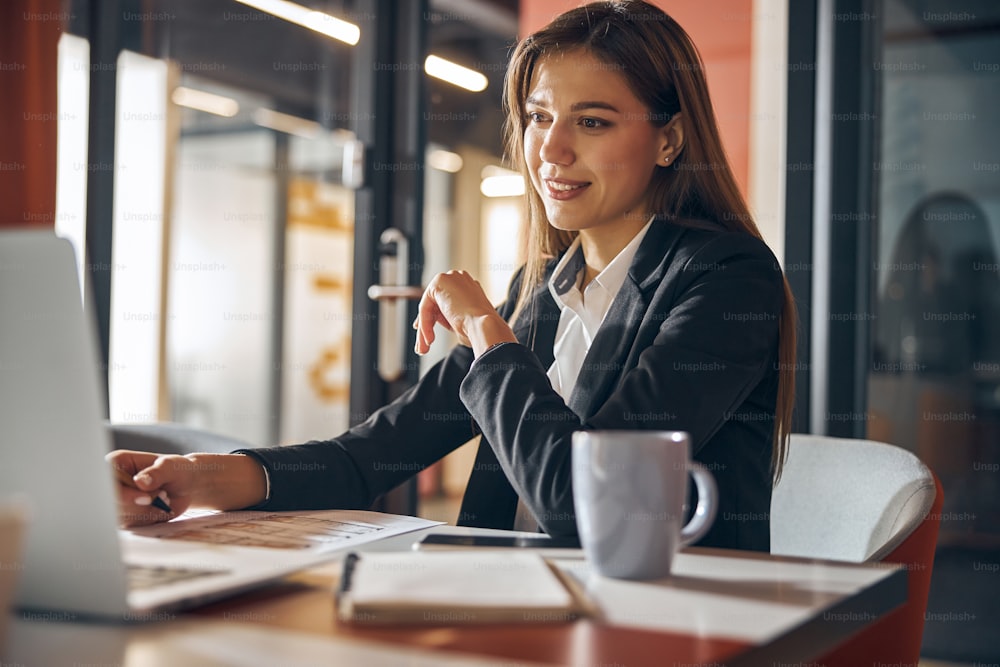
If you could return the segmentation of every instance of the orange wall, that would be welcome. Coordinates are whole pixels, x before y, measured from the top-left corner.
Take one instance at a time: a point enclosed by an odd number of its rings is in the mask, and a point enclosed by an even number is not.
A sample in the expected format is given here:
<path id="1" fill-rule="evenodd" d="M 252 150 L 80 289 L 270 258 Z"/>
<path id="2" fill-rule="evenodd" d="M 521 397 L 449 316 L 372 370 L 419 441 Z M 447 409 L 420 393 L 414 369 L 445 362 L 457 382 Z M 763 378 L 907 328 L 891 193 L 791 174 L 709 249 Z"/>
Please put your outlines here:
<path id="1" fill-rule="evenodd" d="M 751 62 L 751 19 L 753 8 L 752 0 L 651 0 L 655 4 L 668 12 L 689 34 L 698 48 L 704 61 L 711 96 L 725 147 L 735 174 L 745 197 L 747 193 L 749 154 Z M 521 37 L 542 27 L 559 13 L 585 3 L 580 0 L 521 0 L 519 26 Z"/>
<path id="2" fill-rule="evenodd" d="M 57 46 L 65 14 L 60 0 L 4 0 L 0 5 L 0 94 L 5 101 L 0 107 L 0 227 L 32 225 L 54 226 L 55 203 L 57 88 Z"/>

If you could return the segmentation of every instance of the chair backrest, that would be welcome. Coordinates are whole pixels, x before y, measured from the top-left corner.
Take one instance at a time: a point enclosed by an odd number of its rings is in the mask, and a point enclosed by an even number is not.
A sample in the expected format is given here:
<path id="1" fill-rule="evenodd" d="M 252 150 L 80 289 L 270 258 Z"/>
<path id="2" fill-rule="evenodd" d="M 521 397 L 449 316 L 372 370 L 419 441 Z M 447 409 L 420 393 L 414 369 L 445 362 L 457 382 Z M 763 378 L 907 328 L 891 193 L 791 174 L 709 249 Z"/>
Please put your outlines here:
<path id="1" fill-rule="evenodd" d="M 772 497 L 771 516 L 772 553 L 854 561 L 880 561 L 903 564 L 908 572 L 907 602 L 838 646 L 828 648 L 811 663 L 834 667 L 880 664 L 918 664 L 944 493 L 937 477 L 909 452 L 885 443 L 796 434 L 791 436 L 788 462 Z"/>
<path id="2" fill-rule="evenodd" d="M 872 441 L 799 434 L 790 436 L 788 457 L 779 482 L 773 491 L 771 507 L 771 552 L 775 554 L 856 562 L 879 561 L 901 544 L 920 524 L 929 512 L 936 496 L 935 478 L 929 469 L 913 454 L 896 446 Z"/>
<path id="3" fill-rule="evenodd" d="M 111 445 L 113 449 L 127 449 L 153 453 L 182 455 L 199 452 L 212 453 L 227 453 L 238 449 L 253 448 L 252 444 L 221 434 L 176 423 L 164 422 L 145 424 L 115 424 L 106 422 L 105 425 L 111 437 Z"/>

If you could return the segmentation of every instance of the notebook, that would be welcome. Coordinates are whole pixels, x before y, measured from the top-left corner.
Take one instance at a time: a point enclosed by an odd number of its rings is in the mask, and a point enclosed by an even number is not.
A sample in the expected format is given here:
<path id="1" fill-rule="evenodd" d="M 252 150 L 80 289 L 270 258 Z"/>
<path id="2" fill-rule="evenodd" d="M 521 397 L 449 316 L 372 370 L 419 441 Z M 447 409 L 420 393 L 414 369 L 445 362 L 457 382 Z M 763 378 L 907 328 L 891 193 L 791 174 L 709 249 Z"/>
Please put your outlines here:
<path id="1" fill-rule="evenodd" d="M 447 552 L 418 552 L 349 554 L 345 560 L 337 596 L 337 616 L 341 621 L 361 623 L 403 623 L 426 624 L 565 622 L 581 616 L 596 616 L 597 612 L 577 583 L 537 553 L 488 550 L 474 552 L 466 550 Z"/>
<path id="2" fill-rule="evenodd" d="M 202 603 L 252 588 L 312 565 L 334 559 L 343 547 L 440 523 L 368 512 L 265 513 L 205 516 L 134 532 L 118 531 L 114 480 L 104 457 L 109 449 L 109 437 L 105 430 L 92 320 L 83 313 L 72 245 L 47 231 L 4 231 L 0 233 L 0 494 L 20 497 L 30 512 L 14 603 L 24 610 L 47 610 L 44 618 L 108 617 L 126 621 L 162 620 L 165 612 Z M 241 530 L 264 539 L 285 541 L 271 544 L 235 539 Z M 302 539 L 308 523 L 329 539 Z M 38 612 L 21 611 L 28 620 Z"/>

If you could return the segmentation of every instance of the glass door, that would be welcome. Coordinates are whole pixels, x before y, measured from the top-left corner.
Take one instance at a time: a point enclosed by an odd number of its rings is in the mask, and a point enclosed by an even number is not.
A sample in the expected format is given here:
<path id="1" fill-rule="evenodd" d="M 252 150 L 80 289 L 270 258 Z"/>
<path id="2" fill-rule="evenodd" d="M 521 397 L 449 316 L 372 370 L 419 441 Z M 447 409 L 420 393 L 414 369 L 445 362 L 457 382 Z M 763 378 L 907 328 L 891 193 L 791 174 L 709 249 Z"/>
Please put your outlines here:
<path id="1" fill-rule="evenodd" d="M 388 383 L 373 373 L 379 347 L 375 324 L 377 305 L 367 299 L 367 286 L 379 282 L 380 235 L 386 227 L 400 227 L 410 242 L 409 279 L 420 283 L 422 171 L 379 170 L 378 164 L 423 164 L 420 67 L 378 67 L 378 63 L 422 63 L 423 1 L 399 6 L 387 0 L 304 0 L 298 3 L 225 0 L 74 0 L 69 9 L 88 20 L 74 23 L 77 42 L 67 41 L 62 69 L 71 85 L 61 85 L 60 101 L 90 108 L 82 123 L 60 127 L 62 138 L 81 141 L 100 170 L 77 168 L 69 194 L 86 189 L 86 221 L 60 231 L 88 247 L 87 278 L 94 296 L 109 384 L 110 420 L 117 422 L 174 421 L 226 434 L 257 446 L 331 437 L 362 419 L 417 378 L 411 343 L 400 343 L 405 372 Z M 73 173 L 69 161 L 61 158 L 60 176 Z"/>
<path id="2" fill-rule="evenodd" d="M 113 278 L 109 385 L 112 421 L 148 421 L 165 419 L 230 435 L 257 447 L 328 436 L 348 427 L 354 189 L 343 185 L 343 154 L 355 137 L 347 125 L 351 103 L 350 78 L 362 29 L 352 21 L 352 3 L 305 3 L 300 12 L 314 11 L 314 30 L 297 23 L 295 14 L 269 13 L 263 4 L 229 2 L 155 2 L 124 10 L 117 90 L 116 161 L 123 168 L 115 186 L 114 253 L 123 267 L 142 257 L 162 267 L 137 281 L 136 269 L 119 271 Z M 131 390 L 132 376 L 159 378 L 145 393 Z M 149 359 L 159 357 L 159 373 L 150 373 Z M 148 100 L 163 98 L 159 106 L 149 107 Z"/>

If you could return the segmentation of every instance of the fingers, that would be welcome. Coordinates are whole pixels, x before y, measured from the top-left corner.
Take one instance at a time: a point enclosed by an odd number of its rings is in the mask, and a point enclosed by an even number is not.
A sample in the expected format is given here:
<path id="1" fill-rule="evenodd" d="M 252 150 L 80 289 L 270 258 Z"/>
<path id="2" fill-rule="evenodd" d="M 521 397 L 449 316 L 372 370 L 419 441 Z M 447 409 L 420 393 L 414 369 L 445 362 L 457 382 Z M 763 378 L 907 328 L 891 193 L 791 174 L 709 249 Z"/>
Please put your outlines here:
<path id="1" fill-rule="evenodd" d="M 115 450 L 105 456 L 105 460 L 110 463 L 115 473 L 116 478 L 122 481 L 128 480 L 140 470 L 153 464 L 159 455 L 154 453 L 126 450 Z"/>
<path id="2" fill-rule="evenodd" d="M 429 327 L 424 323 L 428 319 L 424 312 L 429 306 L 426 305 L 426 292 L 425 297 L 421 299 L 418 309 L 418 314 L 413 324 L 416 334 L 415 351 L 418 355 L 422 355 L 426 353 L 434 339 L 433 324 L 433 319 Z"/>
<path id="3" fill-rule="evenodd" d="M 427 353 L 435 339 L 434 327 L 437 323 L 456 333 L 461 344 L 470 345 L 465 330 L 465 322 L 469 316 L 494 310 L 478 282 L 468 273 L 462 270 L 454 270 L 437 274 L 428 284 L 418 306 L 418 315 L 413 325 L 417 332 L 415 350 L 420 355 Z"/>
<path id="4" fill-rule="evenodd" d="M 167 521 L 178 516 L 183 510 L 176 501 L 170 498 L 166 491 L 161 491 L 155 496 L 119 485 L 118 511 L 120 524 L 124 527 L 131 527 Z M 166 511 L 159 507 L 153 505 L 154 498 L 161 500 L 164 506 L 170 507 L 170 511 Z"/>
<path id="5" fill-rule="evenodd" d="M 151 464 L 135 473 L 132 478 L 135 487 L 152 495 L 156 495 L 160 492 L 182 482 L 184 478 L 183 472 L 190 467 L 190 461 L 183 456 L 171 455 L 157 456 Z"/>
<path id="6" fill-rule="evenodd" d="M 179 463 L 190 463 L 182 456 L 162 456 L 150 453 L 119 450 L 106 455 L 106 459 L 112 466 L 118 485 L 118 498 L 119 518 L 122 526 L 129 527 L 165 521 L 175 517 L 184 511 L 189 503 L 181 483 L 184 467 Z M 173 491 L 175 498 L 170 498 Z"/>
<path id="7" fill-rule="evenodd" d="M 440 278 L 436 276 L 428 285 L 419 303 L 417 317 L 413 325 L 417 332 L 416 337 L 415 351 L 419 356 L 427 353 L 435 339 L 434 327 L 435 323 L 440 322 L 450 330 L 451 326 L 443 316 L 435 298 L 435 291 Z"/>
<path id="8" fill-rule="evenodd" d="M 422 355 L 429 351 L 431 345 L 436 338 L 434 327 L 438 323 L 448 330 L 452 330 L 452 326 L 442 315 L 436 305 L 432 305 L 428 307 L 429 314 L 421 310 L 413 325 L 417 332 L 417 338 L 415 348 L 416 353 Z"/>

